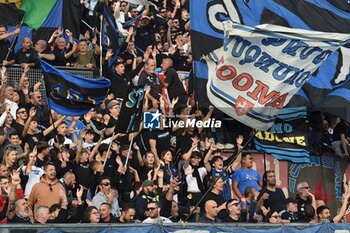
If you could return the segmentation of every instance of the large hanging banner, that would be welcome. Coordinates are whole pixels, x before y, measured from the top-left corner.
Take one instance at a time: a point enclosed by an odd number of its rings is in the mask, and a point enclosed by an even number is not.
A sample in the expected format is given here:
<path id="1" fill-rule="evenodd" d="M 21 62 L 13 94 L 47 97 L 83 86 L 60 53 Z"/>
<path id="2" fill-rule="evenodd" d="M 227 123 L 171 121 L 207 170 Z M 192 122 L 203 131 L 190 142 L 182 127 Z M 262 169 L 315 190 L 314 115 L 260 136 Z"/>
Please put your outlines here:
<path id="1" fill-rule="evenodd" d="M 318 32 L 299 29 L 293 29 L 280 26 L 266 24 L 255 27 L 246 26 L 229 21 L 223 21 L 224 33 L 223 47 L 211 52 L 206 58 L 209 77 L 207 85 L 207 93 L 210 101 L 219 109 L 235 119 L 250 127 L 262 130 L 266 130 L 271 127 L 279 111 L 289 102 L 292 97 L 309 79 L 316 70 L 330 55 L 350 38 L 348 34 Z"/>
<path id="2" fill-rule="evenodd" d="M 206 86 L 208 78 L 208 66 L 202 57 L 215 50 L 221 48 L 223 44 L 224 32 L 223 21 L 230 20 L 244 25 L 253 26 L 264 24 L 270 24 L 284 26 L 290 28 L 295 28 L 325 32 L 350 33 L 350 4 L 342 0 L 338 1 L 334 0 L 260 0 L 191 0 L 191 32 L 193 55 L 193 60 L 195 73 L 194 86 L 196 91 L 201 94 L 196 95 L 199 106 L 205 106 L 210 104 L 209 100 L 203 92 Z M 350 121 L 350 74 L 350 46 L 348 44 L 336 50 L 312 75 L 312 76 L 291 100 L 289 105 L 294 106 L 306 106 L 316 108 L 320 107 L 325 111 L 339 116 Z M 277 59 L 279 61 L 287 62 L 289 60 Z"/>

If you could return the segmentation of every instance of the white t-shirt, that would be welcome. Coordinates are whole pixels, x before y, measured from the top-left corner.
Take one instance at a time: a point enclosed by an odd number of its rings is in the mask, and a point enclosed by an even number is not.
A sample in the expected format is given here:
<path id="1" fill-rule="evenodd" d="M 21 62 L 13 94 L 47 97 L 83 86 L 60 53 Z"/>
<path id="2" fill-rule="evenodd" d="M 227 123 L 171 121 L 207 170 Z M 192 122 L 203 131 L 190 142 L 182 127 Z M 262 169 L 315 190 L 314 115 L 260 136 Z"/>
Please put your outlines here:
<path id="1" fill-rule="evenodd" d="M 161 217 L 156 219 L 152 219 L 149 217 L 147 218 L 143 221 L 141 222 L 144 223 L 153 223 L 151 224 L 155 223 L 159 223 L 161 221 L 163 223 L 171 223 L 173 222 L 169 219 L 164 217 Z"/>
<path id="2" fill-rule="evenodd" d="M 25 187 L 25 193 L 24 191 L 25 196 L 29 196 L 31 192 L 33 186 L 40 181 L 41 176 L 44 174 L 44 170 L 42 168 L 38 167 L 37 167 L 33 165 L 31 170 L 29 174 L 28 175 L 28 180 Z M 23 166 L 22 169 L 23 173 L 25 173 L 26 167 L 27 166 Z"/>
<path id="3" fill-rule="evenodd" d="M 187 188 L 187 192 L 197 193 L 201 192 L 197 184 L 197 180 L 196 177 L 192 176 L 192 174 L 187 174 L 189 175 L 186 175 Z M 198 170 L 200 177 L 202 181 L 202 183 L 204 178 L 207 174 L 207 172 L 206 168 L 202 167 L 198 168 Z M 192 169 L 191 165 L 187 165 L 189 166 L 185 169 L 187 170 L 191 170 Z M 186 174 L 186 171 L 185 172 Z"/>

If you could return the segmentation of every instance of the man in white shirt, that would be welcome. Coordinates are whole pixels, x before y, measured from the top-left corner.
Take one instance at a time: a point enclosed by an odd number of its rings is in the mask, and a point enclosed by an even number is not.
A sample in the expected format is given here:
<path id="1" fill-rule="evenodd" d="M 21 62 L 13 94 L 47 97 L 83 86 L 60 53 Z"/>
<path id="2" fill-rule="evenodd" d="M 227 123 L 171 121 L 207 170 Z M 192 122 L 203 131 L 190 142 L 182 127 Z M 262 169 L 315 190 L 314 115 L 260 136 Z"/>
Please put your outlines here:
<path id="1" fill-rule="evenodd" d="M 149 202 L 147 205 L 147 210 L 148 218 L 141 222 L 144 223 L 171 223 L 173 222 L 169 219 L 165 217 L 160 216 L 160 210 L 161 210 L 158 202 Z"/>

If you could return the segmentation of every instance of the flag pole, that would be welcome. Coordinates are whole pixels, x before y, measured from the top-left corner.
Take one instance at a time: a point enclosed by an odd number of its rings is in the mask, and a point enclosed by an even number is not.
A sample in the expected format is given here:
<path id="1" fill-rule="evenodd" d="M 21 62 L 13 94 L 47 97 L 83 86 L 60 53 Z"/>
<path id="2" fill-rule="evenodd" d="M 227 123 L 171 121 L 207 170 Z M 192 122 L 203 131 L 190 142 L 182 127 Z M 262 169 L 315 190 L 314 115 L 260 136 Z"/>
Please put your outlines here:
<path id="1" fill-rule="evenodd" d="M 8 59 L 9 55 L 11 52 L 14 45 L 14 41 L 15 42 L 17 38 L 19 33 L 15 35 L 14 39 L 13 39 L 9 48 L 6 56 L 4 60 L 6 61 Z M 23 23 L 25 18 L 25 13 L 24 15 L 20 24 L 19 23 L 19 27 L 20 29 Z M 17 30 L 17 25 L 16 28 Z"/>
<path id="2" fill-rule="evenodd" d="M 113 140 L 112 140 L 115 134 L 115 133 L 114 131 L 111 137 L 111 143 L 110 141 L 106 156 L 104 160 L 103 167 L 105 167 L 106 161 L 108 157 L 108 155 L 111 149 L 111 146 L 113 142 Z"/>
<path id="3" fill-rule="evenodd" d="M 201 198 L 192 210 L 185 220 L 185 222 L 187 221 L 194 212 L 199 205 L 204 199 L 211 190 L 212 188 L 216 183 L 219 179 L 220 177 L 221 179 L 223 175 L 227 170 L 227 169 L 231 167 L 231 166 L 234 162 L 238 155 L 243 151 L 253 138 L 254 138 L 255 134 L 253 134 L 245 144 L 242 149 L 238 150 L 235 156 L 233 156 L 229 163 L 226 167 L 220 174 L 220 176 L 215 179 L 214 180 L 211 185 L 208 189 L 203 195 Z"/>
<path id="4" fill-rule="evenodd" d="M 124 166 L 126 170 L 128 164 L 130 153 L 131 147 L 133 143 L 134 137 L 132 137 L 131 140 L 129 147 L 129 149 L 127 155 L 126 161 Z"/>
<path id="5" fill-rule="evenodd" d="M 101 15 L 100 30 L 99 36 L 100 44 L 100 77 L 102 77 L 102 73 L 103 59 L 103 52 L 102 37 L 102 30 L 104 18 L 103 14 Z"/>

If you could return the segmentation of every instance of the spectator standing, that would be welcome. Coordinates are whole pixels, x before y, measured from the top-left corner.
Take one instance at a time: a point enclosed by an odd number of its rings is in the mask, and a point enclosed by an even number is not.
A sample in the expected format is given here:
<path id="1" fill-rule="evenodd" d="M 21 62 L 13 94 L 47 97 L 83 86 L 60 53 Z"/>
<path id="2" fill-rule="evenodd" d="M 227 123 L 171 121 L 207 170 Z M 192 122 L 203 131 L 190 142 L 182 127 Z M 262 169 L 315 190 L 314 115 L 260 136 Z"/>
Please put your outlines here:
<path id="1" fill-rule="evenodd" d="M 239 199 L 243 199 L 243 194 L 246 187 L 250 186 L 254 187 L 256 191 L 260 191 L 260 190 L 262 186 L 262 180 L 261 176 L 257 171 L 252 168 L 253 164 L 253 159 L 252 155 L 248 153 L 249 154 L 244 154 L 242 155 L 241 168 L 238 169 L 233 175 L 232 179 L 233 183 L 232 184 L 233 190 L 236 195 Z"/>

